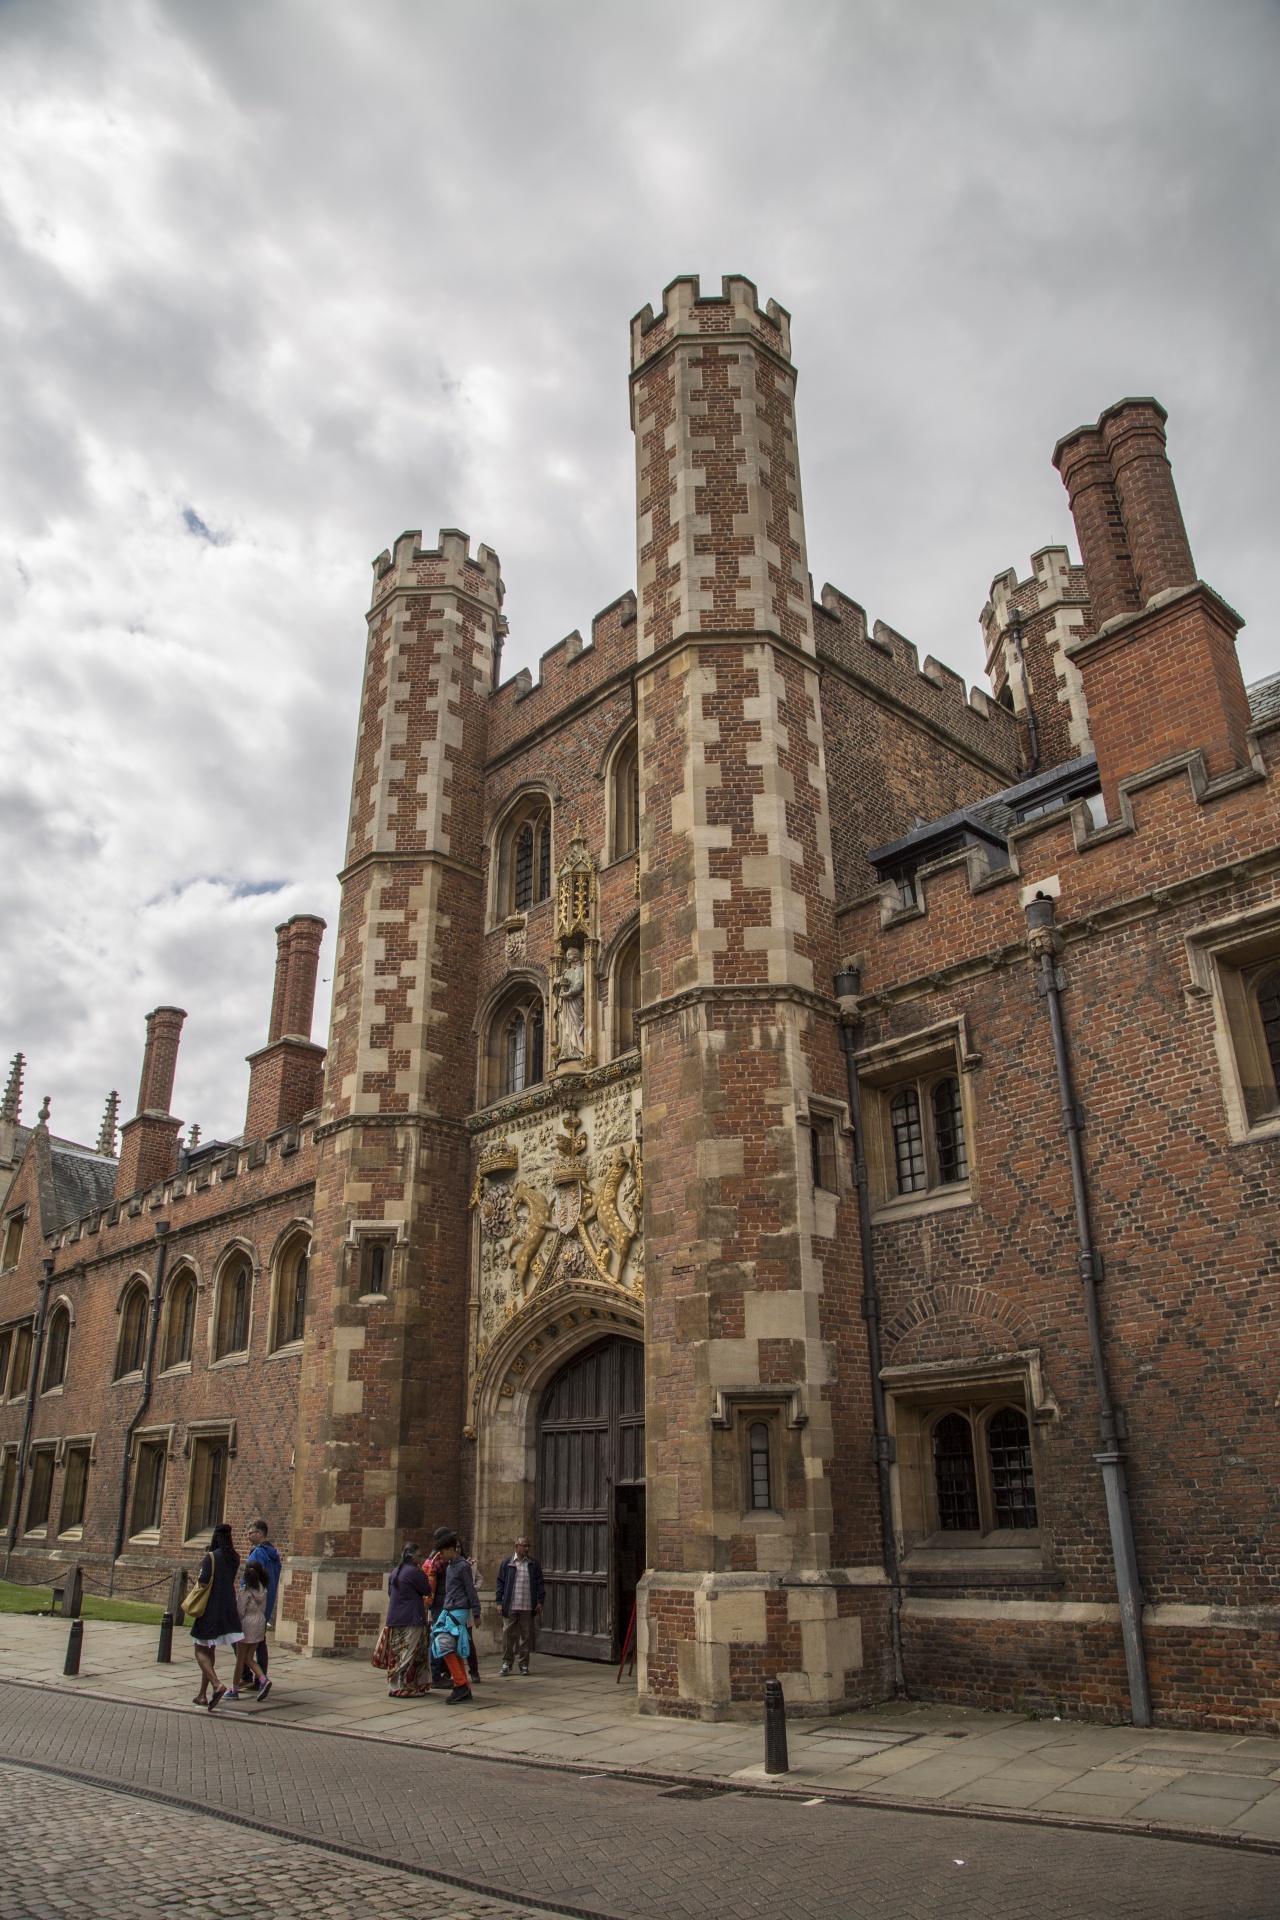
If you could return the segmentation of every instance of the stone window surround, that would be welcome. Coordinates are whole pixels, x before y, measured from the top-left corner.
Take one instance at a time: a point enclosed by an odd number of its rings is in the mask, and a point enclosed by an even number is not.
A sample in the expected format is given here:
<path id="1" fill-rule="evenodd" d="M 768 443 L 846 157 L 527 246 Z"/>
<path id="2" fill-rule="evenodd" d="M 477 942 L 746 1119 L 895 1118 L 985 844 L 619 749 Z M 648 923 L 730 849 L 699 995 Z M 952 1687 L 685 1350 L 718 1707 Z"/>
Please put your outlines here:
<path id="1" fill-rule="evenodd" d="M 57 1451 L 57 1464 L 64 1469 L 64 1482 L 61 1499 L 65 1499 L 65 1471 L 68 1454 L 76 1450 L 85 1451 L 88 1456 L 86 1471 L 86 1501 L 88 1476 L 97 1462 L 96 1431 L 88 1434 L 70 1435 L 59 1440 Z M 60 1540 L 77 1540 L 83 1537 L 84 1524 L 82 1519 L 80 1523 L 65 1530 L 60 1527 L 56 1537 Z"/>
<path id="2" fill-rule="evenodd" d="M 255 1250 L 244 1240 L 235 1239 L 226 1246 L 218 1256 L 213 1278 L 212 1297 L 206 1328 L 207 1364 L 210 1371 L 246 1364 L 251 1354 L 261 1273 Z M 250 1276 L 244 1344 L 219 1356 L 217 1352 L 218 1329 L 223 1288 L 229 1275 L 234 1272 L 241 1260 L 247 1261 Z"/>
<path id="3" fill-rule="evenodd" d="M 1229 1143 L 1237 1146 L 1280 1136 L 1280 1108 L 1250 1120 L 1242 1062 L 1257 1054 L 1261 1041 L 1255 1003 L 1244 984 L 1245 973 L 1273 958 L 1280 962 L 1280 903 L 1275 902 L 1231 914 L 1186 933 L 1184 939 L 1191 979 L 1183 993 L 1191 1004 L 1208 998 L 1214 1013 L 1214 1042 L 1218 1057 Z"/>
<path id="4" fill-rule="evenodd" d="M 50 1459 L 50 1483 L 48 1493 L 48 1505 L 44 1521 L 34 1526 L 24 1525 L 21 1530 L 21 1536 L 25 1539 L 47 1539 L 49 1535 L 49 1515 L 54 1509 L 54 1476 L 59 1465 L 61 1444 L 59 1440 L 42 1437 L 30 1444 L 28 1451 L 28 1482 L 26 1490 L 27 1511 L 29 1516 L 31 1500 L 35 1487 L 35 1473 L 37 1460 L 46 1454 Z"/>
<path id="5" fill-rule="evenodd" d="M 182 1531 L 183 1545 L 207 1547 L 213 1530 L 206 1528 L 197 1533 L 191 1533 L 191 1505 L 195 1490 L 195 1473 L 196 1447 L 201 1442 L 225 1438 L 227 1445 L 227 1459 L 231 1462 L 236 1456 L 236 1422 L 234 1418 L 213 1418 L 187 1422 L 181 1456 L 189 1461 L 183 1508 Z M 224 1512 L 226 1490 L 224 1485 Z"/>
<path id="6" fill-rule="evenodd" d="M 864 1131 L 873 1224 L 884 1225 L 972 1204 L 979 1197 L 975 1150 L 975 1101 L 972 1077 L 983 1057 L 970 1043 L 967 1015 L 963 1013 L 858 1050 L 854 1057 L 864 1094 Z M 926 1140 L 926 1160 L 931 1184 L 921 1191 L 901 1195 L 896 1191 L 889 1098 L 905 1084 L 949 1073 L 957 1079 L 961 1094 L 967 1173 L 964 1180 L 942 1186 L 934 1180 L 931 1140 Z M 927 1126 L 932 1116 L 921 1115 Z"/>
<path id="7" fill-rule="evenodd" d="M 129 1452 L 130 1467 L 133 1480 L 130 1489 L 130 1518 L 136 1493 L 136 1477 L 143 1449 L 147 1446 L 163 1446 L 166 1474 L 168 1464 L 174 1457 L 173 1438 L 177 1424 L 171 1422 L 137 1429 L 131 1437 Z M 159 1545 L 162 1530 L 158 1527 L 151 1527 L 127 1535 L 130 1544 Z M 170 1372 L 177 1373 L 180 1369 L 174 1368 Z"/>
<path id="8" fill-rule="evenodd" d="M 308 1220 L 300 1218 L 290 1222 L 277 1238 L 277 1243 L 269 1262 L 270 1288 L 268 1308 L 268 1359 L 295 1356 L 303 1346 L 302 1339 L 281 1341 L 277 1338 L 282 1284 L 287 1263 L 295 1257 L 300 1242 L 305 1242 L 305 1254 L 309 1263 L 313 1247 L 313 1224 Z"/>
<path id="9" fill-rule="evenodd" d="M 1039 1430 L 1061 1416 L 1056 1399 L 1045 1383 L 1040 1348 L 1004 1352 L 985 1360 L 962 1359 L 883 1367 L 879 1376 L 885 1389 L 894 1458 L 892 1473 L 896 1527 L 903 1546 L 903 1572 L 951 1570 L 967 1579 L 971 1572 L 997 1579 L 1013 1574 L 1030 1575 L 1051 1569 L 1050 1543 L 1044 1525 L 1042 1494 L 1047 1482 L 1037 1437 Z M 926 1419 L 949 1407 L 970 1410 L 976 1405 L 994 1410 L 1001 1405 L 1017 1405 L 1027 1417 L 1040 1523 L 1036 1529 L 997 1529 L 981 1534 L 944 1532 L 930 1523 L 935 1519 L 931 1458 L 925 1445 Z"/>
<path id="10" fill-rule="evenodd" d="M 380 1241 L 387 1245 L 390 1257 L 384 1272 L 384 1291 L 380 1293 L 359 1292 L 356 1304 L 381 1304 L 389 1298 L 390 1289 L 400 1278 L 408 1242 L 407 1223 L 402 1220 L 372 1220 L 350 1219 L 344 1247 L 347 1279 L 363 1281 L 365 1250 L 370 1243 Z"/>

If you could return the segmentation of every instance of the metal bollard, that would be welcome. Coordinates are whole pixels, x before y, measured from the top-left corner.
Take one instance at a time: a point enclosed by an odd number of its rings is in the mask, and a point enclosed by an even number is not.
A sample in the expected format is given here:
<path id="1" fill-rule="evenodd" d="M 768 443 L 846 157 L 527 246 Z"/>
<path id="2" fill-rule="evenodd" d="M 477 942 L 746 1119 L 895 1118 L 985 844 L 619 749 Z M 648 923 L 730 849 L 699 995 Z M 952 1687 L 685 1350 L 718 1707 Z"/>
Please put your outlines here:
<path id="1" fill-rule="evenodd" d="M 785 1706 L 783 1691 L 780 1681 L 775 1679 L 765 1683 L 765 1773 L 771 1775 L 789 1772 Z"/>
<path id="2" fill-rule="evenodd" d="M 72 1621 L 64 1666 L 64 1675 L 79 1675 L 83 1633 L 83 1620 L 78 1617 Z"/>
<path id="3" fill-rule="evenodd" d="M 156 1659 L 158 1663 L 172 1663 L 172 1644 L 174 1623 L 172 1614 L 166 1610 L 162 1617 Z"/>

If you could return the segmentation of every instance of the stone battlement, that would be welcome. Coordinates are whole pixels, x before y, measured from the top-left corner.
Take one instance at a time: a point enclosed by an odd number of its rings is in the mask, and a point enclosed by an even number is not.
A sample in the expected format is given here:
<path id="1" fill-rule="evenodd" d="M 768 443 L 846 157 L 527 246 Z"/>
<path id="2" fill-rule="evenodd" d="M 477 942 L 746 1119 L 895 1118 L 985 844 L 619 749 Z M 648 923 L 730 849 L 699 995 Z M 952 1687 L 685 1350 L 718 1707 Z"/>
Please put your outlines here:
<path id="1" fill-rule="evenodd" d="M 771 298 L 761 311 L 756 284 L 741 275 L 723 275 L 721 295 L 701 295 L 699 275 L 680 275 L 664 288 L 662 311 L 657 316 L 649 303 L 631 321 L 632 370 L 636 371 L 680 336 L 723 336 L 746 332 L 790 362 L 790 313 Z"/>
<path id="2" fill-rule="evenodd" d="M 470 557 L 469 535 L 455 528 L 440 529 L 436 548 L 423 550 L 421 530 L 408 530 L 400 535 L 390 550 L 384 549 L 373 563 L 372 607 L 376 608 L 397 588 L 437 588 L 461 592 L 496 612 L 500 609 L 505 592 L 498 555 L 486 544 L 481 544 L 474 559 Z"/>
<path id="3" fill-rule="evenodd" d="M 566 710 L 620 674 L 628 673 L 636 665 L 636 595 L 629 589 L 592 618 L 590 640 L 585 642 L 577 629 L 540 654 L 537 681 L 527 666 L 499 686 L 489 698 L 488 751 L 490 762 L 556 719 Z"/>

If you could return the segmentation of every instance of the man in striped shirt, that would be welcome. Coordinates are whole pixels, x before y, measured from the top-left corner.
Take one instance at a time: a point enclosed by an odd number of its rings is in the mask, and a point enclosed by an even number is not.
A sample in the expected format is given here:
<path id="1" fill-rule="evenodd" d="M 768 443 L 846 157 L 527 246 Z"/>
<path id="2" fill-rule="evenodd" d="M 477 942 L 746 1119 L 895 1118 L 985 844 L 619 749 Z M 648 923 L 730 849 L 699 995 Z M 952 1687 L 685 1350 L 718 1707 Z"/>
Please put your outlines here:
<path id="1" fill-rule="evenodd" d="M 504 1619 L 502 1675 L 509 1676 L 516 1660 L 521 1675 L 528 1675 L 534 1620 L 541 1613 L 545 1596 L 545 1583 L 540 1562 L 531 1556 L 529 1539 L 523 1536 L 516 1542 L 514 1554 L 503 1561 L 498 1571 L 495 1587 L 496 1604 Z"/>

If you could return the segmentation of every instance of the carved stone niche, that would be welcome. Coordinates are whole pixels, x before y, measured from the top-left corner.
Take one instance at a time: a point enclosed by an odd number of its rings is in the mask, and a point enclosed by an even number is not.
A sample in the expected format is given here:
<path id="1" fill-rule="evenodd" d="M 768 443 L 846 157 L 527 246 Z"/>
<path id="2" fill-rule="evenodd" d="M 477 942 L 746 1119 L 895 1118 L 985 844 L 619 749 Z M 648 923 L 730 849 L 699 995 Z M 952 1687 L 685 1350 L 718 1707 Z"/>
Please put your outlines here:
<path id="1" fill-rule="evenodd" d="M 588 1071 L 597 1065 L 598 1000 L 597 970 L 599 949 L 597 863 L 586 845 L 579 818 L 573 839 L 557 875 L 555 934 L 551 962 L 551 1013 L 550 1072 Z M 581 1007 L 581 1037 L 577 1034 L 577 1002 Z"/>

